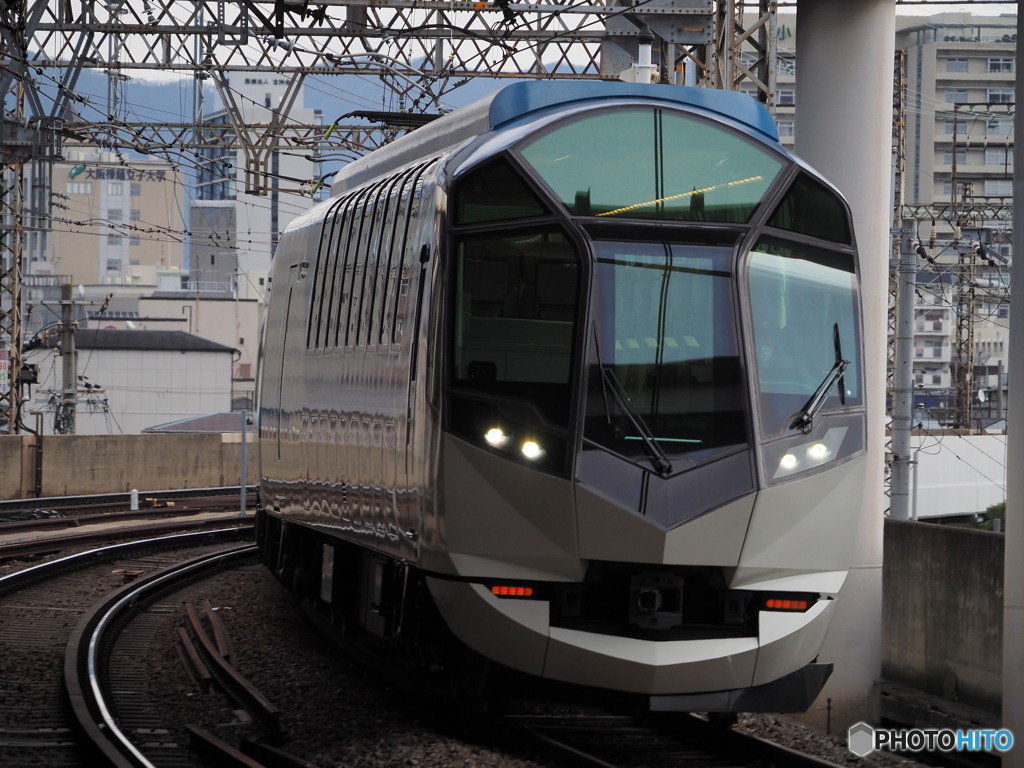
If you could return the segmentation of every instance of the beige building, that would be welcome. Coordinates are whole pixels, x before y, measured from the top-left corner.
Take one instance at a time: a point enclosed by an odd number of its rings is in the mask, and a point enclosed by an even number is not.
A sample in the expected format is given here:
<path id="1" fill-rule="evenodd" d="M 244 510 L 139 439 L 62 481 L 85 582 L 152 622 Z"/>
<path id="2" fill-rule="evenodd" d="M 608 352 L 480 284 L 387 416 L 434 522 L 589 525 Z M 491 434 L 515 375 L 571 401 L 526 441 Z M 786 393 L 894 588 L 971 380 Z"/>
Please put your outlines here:
<path id="1" fill-rule="evenodd" d="M 262 303 L 255 299 L 241 299 L 223 296 L 201 296 L 185 292 L 158 292 L 140 299 L 138 326 L 153 330 L 182 330 L 236 350 L 233 361 L 232 374 L 234 385 L 234 398 L 254 398 L 256 360 L 259 343 L 258 334 L 261 318 Z"/>
<path id="2" fill-rule="evenodd" d="M 53 166 L 52 190 L 55 206 L 51 233 L 29 251 L 29 274 L 70 275 L 73 284 L 130 285 L 134 266 L 168 270 L 181 269 L 184 261 L 183 230 L 184 188 L 179 173 L 166 162 L 148 159 L 132 159 L 124 166 L 114 153 L 94 148 L 70 148 L 65 150 L 66 162 Z"/>

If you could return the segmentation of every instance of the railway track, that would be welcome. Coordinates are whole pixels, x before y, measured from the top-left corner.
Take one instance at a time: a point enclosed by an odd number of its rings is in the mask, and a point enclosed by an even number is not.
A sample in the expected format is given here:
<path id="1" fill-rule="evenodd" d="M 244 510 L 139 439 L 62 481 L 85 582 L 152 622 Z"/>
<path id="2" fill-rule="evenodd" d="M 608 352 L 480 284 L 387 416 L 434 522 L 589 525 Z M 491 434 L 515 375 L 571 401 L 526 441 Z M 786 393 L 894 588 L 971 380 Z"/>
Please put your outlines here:
<path id="1" fill-rule="evenodd" d="M 520 741 L 530 741 L 539 753 L 551 755 L 561 765 L 572 765 L 581 768 L 755 768 L 837 768 L 837 764 L 746 734 L 722 729 L 690 715 L 642 718 L 596 710 L 582 709 L 570 712 L 512 716 L 510 726 L 521 731 Z"/>
<path id="2" fill-rule="evenodd" d="M 138 541 L 72 555 L 12 573 L 0 580 L 0 764 L 6 766 L 84 767 L 96 765 L 94 748 L 80 733 L 63 683 L 67 645 L 79 622 L 102 599 L 122 586 L 126 579 L 146 577 L 192 556 L 218 554 L 237 545 L 239 530 L 222 531 Z M 194 763 L 187 759 L 172 765 L 189 766 Z M 167 609 L 157 605 L 149 611 L 154 614 Z"/>
<path id="3" fill-rule="evenodd" d="M 253 544 L 201 555 L 154 573 L 108 595 L 83 616 L 69 638 L 65 657 L 64 678 L 74 714 L 83 732 L 112 765 L 127 768 L 135 766 L 173 768 L 193 765 L 192 755 L 184 746 L 171 739 L 163 717 L 149 701 L 149 671 L 152 645 L 163 627 L 165 614 L 179 612 L 183 586 L 193 580 L 202 579 L 223 568 L 246 562 L 256 562 L 256 549 Z"/>
<path id="4" fill-rule="evenodd" d="M 46 497 L 0 501 L 0 522 L 11 522 L 20 520 L 37 521 L 72 518 L 76 516 L 130 509 L 134 498 L 140 509 L 166 509 L 170 511 L 196 509 L 222 509 L 239 508 L 241 504 L 241 486 L 226 486 L 224 487 L 164 490 L 71 496 Z M 255 502 L 256 488 L 250 485 L 246 490 L 246 503 L 249 507 Z"/>
<path id="5" fill-rule="evenodd" d="M 243 515 L 241 488 L 223 488 L 160 492 L 133 499 L 127 494 L 22 500 L 0 503 L 0 561 L 58 552 L 73 547 L 105 543 L 121 538 L 137 538 L 141 529 L 147 537 L 188 531 L 211 530 L 232 526 L 247 527 L 252 525 L 251 517 Z M 246 505 L 255 504 L 255 493 L 246 496 Z M 237 520 L 232 516 L 237 509 Z"/>

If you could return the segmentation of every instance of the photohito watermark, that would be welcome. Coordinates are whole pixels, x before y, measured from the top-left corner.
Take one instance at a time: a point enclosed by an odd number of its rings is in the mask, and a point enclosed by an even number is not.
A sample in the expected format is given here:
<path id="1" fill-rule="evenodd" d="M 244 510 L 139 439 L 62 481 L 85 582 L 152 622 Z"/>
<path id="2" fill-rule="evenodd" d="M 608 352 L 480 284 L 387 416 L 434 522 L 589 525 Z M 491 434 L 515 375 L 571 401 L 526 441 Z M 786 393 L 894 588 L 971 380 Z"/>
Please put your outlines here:
<path id="1" fill-rule="evenodd" d="M 964 730 L 942 729 L 885 729 L 872 727 L 862 721 L 850 727 L 848 734 L 848 748 L 855 755 L 863 757 L 876 750 L 883 750 L 895 752 L 950 752 L 965 751 L 969 752 L 992 751 L 1004 752 L 1012 747 L 1014 740 L 1012 732 L 1006 729 L 982 729 Z"/>

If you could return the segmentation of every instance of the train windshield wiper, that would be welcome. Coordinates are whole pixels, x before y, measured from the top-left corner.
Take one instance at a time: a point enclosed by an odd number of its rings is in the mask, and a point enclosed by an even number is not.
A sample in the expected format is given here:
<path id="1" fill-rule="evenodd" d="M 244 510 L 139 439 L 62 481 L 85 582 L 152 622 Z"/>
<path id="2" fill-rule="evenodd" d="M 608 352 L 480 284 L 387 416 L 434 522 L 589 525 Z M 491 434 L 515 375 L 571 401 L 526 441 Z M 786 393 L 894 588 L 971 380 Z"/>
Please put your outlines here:
<path id="1" fill-rule="evenodd" d="M 668 457 L 660 446 L 642 417 L 634 408 L 627 394 L 618 379 L 612 368 L 601 365 L 602 379 L 606 389 L 611 391 L 614 398 L 638 434 L 643 444 L 650 455 L 655 468 L 661 476 L 666 476 L 671 473 L 672 467 Z"/>
<path id="2" fill-rule="evenodd" d="M 833 327 L 834 334 L 835 362 L 830 370 L 790 425 L 789 429 L 798 429 L 806 434 L 811 431 L 814 417 L 824 404 L 831 390 L 840 381 L 839 395 L 841 404 L 845 404 L 845 387 L 843 379 L 844 372 L 851 362 L 843 359 L 838 322 Z"/>
<path id="3" fill-rule="evenodd" d="M 601 359 L 599 344 L 595 336 L 595 344 L 597 348 L 597 358 L 602 378 L 602 385 L 607 401 L 607 393 L 610 391 L 615 401 L 629 420 L 650 456 L 653 464 L 658 473 L 663 476 L 669 475 L 672 470 L 671 463 L 641 415 L 635 409 L 631 402 L 627 393 L 612 368 L 604 365 Z"/>

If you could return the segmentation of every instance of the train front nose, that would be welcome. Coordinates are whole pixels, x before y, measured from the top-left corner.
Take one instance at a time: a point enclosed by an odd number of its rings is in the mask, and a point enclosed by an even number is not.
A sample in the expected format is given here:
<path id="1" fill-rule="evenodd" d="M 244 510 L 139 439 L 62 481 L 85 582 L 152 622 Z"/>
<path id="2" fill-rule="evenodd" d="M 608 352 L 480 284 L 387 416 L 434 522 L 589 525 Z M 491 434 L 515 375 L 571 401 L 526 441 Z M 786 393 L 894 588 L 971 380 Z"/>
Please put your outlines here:
<path id="1" fill-rule="evenodd" d="M 629 109 L 606 114 L 580 114 L 519 141 L 508 156 L 468 166 L 454 196 L 452 270 L 445 367 L 444 518 L 435 535 L 460 580 L 431 580 L 431 591 L 452 627 L 469 645 L 514 668 L 556 680 L 656 696 L 716 695 L 704 709 L 736 706 L 736 694 L 800 674 L 818 653 L 847 565 L 845 551 L 864 445 L 856 259 L 847 209 L 839 196 L 792 160 L 729 127 L 660 109 Z M 500 197 L 481 197 L 482 178 L 505 178 Z M 627 132 L 634 139 L 620 153 L 595 152 Z"/>

